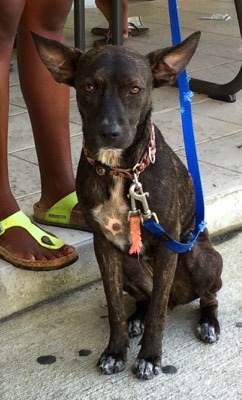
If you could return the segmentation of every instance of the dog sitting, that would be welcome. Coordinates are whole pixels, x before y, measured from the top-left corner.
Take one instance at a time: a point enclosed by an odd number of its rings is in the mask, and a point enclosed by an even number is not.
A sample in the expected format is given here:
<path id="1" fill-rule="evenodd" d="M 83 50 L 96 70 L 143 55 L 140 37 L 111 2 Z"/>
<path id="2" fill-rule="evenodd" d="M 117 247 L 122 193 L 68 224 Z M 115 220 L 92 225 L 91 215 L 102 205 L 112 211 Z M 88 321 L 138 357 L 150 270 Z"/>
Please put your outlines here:
<path id="1" fill-rule="evenodd" d="M 159 130 L 151 121 L 152 103 L 152 88 L 175 82 L 178 75 L 186 66 L 195 52 L 200 36 L 200 32 L 195 32 L 180 44 L 152 52 L 144 56 L 128 48 L 110 45 L 95 47 L 85 53 L 52 40 L 33 34 L 36 47 L 42 60 L 56 81 L 75 87 L 78 107 L 82 118 L 84 142 L 76 179 L 76 186 L 79 203 L 94 236 L 94 249 L 101 273 L 109 312 L 110 334 L 109 343 L 99 359 L 99 370 L 105 374 L 117 373 L 125 368 L 129 339 L 142 334 L 141 347 L 134 366 L 134 372 L 139 379 L 151 379 L 161 371 L 161 358 L 162 340 L 166 319 L 167 307 L 187 303 L 199 298 L 201 315 L 196 330 L 197 336 L 204 342 L 212 343 L 218 340 L 220 332 L 219 323 L 217 319 L 218 305 L 216 294 L 221 285 L 222 258 L 212 246 L 207 229 L 202 232 L 191 250 L 178 255 L 167 247 L 164 242 L 141 226 L 141 238 L 137 223 L 142 215 L 142 205 L 130 196 L 130 189 L 142 188 L 149 193 L 149 209 L 155 213 L 160 223 L 171 237 L 183 242 L 195 228 L 193 183 L 187 170 L 180 160 L 167 144 Z M 137 309 L 127 320 L 123 304 L 123 289 L 136 299 Z M 135 227 L 130 226 L 128 219 L 135 222 Z"/>

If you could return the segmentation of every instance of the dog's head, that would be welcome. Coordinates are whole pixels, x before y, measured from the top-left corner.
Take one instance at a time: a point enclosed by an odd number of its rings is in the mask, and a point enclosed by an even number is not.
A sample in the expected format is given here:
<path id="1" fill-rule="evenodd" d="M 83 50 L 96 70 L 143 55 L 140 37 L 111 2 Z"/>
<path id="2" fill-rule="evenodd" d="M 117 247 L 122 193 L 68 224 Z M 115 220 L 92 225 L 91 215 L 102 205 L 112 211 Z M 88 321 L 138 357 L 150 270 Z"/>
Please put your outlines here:
<path id="1" fill-rule="evenodd" d="M 95 47 L 85 53 L 75 48 L 69 47 L 58 42 L 44 38 L 36 34 L 32 33 L 40 57 L 57 82 L 66 84 L 76 88 L 77 101 L 83 122 L 83 131 L 87 147 L 95 158 L 100 149 L 126 149 L 132 144 L 137 133 L 137 129 L 144 124 L 151 112 L 151 94 L 153 87 L 159 87 L 165 84 L 174 82 L 179 74 L 186 66 L 195 52 L 200 36 L 200 32 L 195 32 L 180 44 L 163 49 L 154 51 L 144 56 L 126 47 L 109 45 L 105 46 Z"/>

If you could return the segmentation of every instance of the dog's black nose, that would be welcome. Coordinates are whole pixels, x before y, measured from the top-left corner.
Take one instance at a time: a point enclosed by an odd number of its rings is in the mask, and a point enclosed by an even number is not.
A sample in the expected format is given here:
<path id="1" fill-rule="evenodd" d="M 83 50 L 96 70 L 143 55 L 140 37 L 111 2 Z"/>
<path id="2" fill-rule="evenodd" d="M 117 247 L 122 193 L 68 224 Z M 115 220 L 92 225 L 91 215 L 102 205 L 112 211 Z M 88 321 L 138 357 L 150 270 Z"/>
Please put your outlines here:
<path id="1" fill-rule="evenodd" d="M 120 136 L 122 131 L 121 127 L 118 123 L 114 122 L 116 123 L 103 123 L 101 127 L 101 134 L 102 138 L 109 141 L 110 139 L 111 141 L 116 139 Z"/>

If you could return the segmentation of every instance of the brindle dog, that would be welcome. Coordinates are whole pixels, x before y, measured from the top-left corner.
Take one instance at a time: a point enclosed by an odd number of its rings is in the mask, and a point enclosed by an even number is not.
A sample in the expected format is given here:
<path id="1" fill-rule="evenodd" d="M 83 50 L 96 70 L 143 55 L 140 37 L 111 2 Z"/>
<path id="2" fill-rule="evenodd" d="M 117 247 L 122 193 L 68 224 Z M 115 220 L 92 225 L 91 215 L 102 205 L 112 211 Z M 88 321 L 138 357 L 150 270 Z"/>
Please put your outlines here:
<path id="1" fill-rule="evenodd" d="M 217 315 L 218 307 L 216 293 L 221 287 L 222 258 L 212 246 L 207 229 L 199 236 L 191 250 L 179 255 L 165 246 L 164 242 L 142 227 L 141 232 L 143 245 L 139 256 L 129 254 L 131 239 L 128 215 L 130 208 L 130 200 L 127 196 L 134 175 L 150 195 L 148 200 L 150 209 L 156 213 L 161 225 L 175 240 L 184 240 L 194 228 L 194 197 L 193 184 L 188 171 L 177 156 L 166 143 L 158 128 L 154 126 L 156 149 L 156 162 L 148 164 L 154 156 L 154 140 L 150 138 L 152 130 L 151 114 L 152 108 L 152 89 L 174 81 L 190 60 L 196 49 L 200 36 L 200 32 L 195 32 L 179 45 L 151 52 L 146 57 L 130 49 L 113 45 L 96 47 L 85 53 L 57 42 L 33 34 L 36 46 L 41 58 L 57 82 L 75 87 L 78 105 L 83 124 L 84 146 L 77 173 L 76 186 L 79 201 L 87 222 L 93 232 L 95 252 L 102 276 L 108 307 L 110 327 L 110 340 L 99 361 L 99 367 L 102 373 L 109 374 L 120 372 L 125 368 L 129 338 L 142 334 L 141 347 L 135 363 L 134 372 L 139 379 L 149 379 L 161 372 L 161 348 L 168 306 L 188 303 L 200 297 L 201 316 L 196 330 L 198 337 L 205 342 L 212 343 L 218 340 L 220 331 Z M 123 304 L 123 289 L 137 299 L 137 309 L 127 322 Z M 149 142 L 153 142 L 153 153 L 152 157 L 146 154 Z"/>

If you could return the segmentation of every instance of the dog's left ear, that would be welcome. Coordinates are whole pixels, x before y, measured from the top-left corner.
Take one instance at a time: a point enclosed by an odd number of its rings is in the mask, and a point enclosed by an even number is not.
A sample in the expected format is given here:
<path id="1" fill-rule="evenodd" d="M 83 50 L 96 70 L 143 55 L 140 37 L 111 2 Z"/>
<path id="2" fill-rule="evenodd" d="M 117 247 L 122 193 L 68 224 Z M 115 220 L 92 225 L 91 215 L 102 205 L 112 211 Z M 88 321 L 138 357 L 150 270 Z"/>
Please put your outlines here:
<path id="1" fill-rule="evenodd" d="M 167 83 L 171 84 L 175 82 L 179 73 L 183 71 L 189 62 L 193 55 L 197 47 L 201 34 L 201 32 L 197 31 L 191 35 L 182 42 L 177 45 L 163 49 L 154 51 L 148 54 L 147 57 L 150 64 L 153 77 L 153 83 L 154 87 L 159 87 Z"/>
<path id="2" fill-rule="evenodd" d="M 55 40 L 48 39 L 41 36 L 33 32 L 31 32 L 35 45 L 40 57 L 47 68 L 51 73 L 53 77 L 57 82 L 66 84 L 70 86 L 75 86 L 75 80 L 76 70 L 79 58 L 82 54 L 82 52 L 75 48 L 69 47 Z"/>

